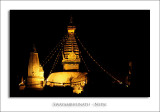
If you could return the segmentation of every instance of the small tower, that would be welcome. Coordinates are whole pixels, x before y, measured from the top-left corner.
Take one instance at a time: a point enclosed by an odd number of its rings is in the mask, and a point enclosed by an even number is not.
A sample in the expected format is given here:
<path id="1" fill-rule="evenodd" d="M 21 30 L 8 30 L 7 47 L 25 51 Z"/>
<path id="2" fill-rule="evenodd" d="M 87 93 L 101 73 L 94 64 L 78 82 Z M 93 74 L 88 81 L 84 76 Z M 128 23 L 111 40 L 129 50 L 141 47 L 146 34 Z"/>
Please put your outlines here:
<path id="1" fill-rule="evenodd" d="M 42 67 L 39 62 L 39 59 L 38 54 L 36 50 L 35 46 L 33 46 L 33 50 L 31 53 L 30 51 L 30 55 L 28 67 L 28 73 L 27 84 L 27 88 L 37 89 L 41 89 L 39 90 L 43 89 L 44 77 L 44 72 Z"/>
<path id="2" fill-rule="evenodd" d="M 25 88 L 25 84 L 23 78 L 23 77 L 22 75 L 21 81 L 19 85 L 19 90 L 24 90 Z"/>
<path id="3" fill-rule="evenodd" d="M 133 72 L 132 67 L 132 61 L 129 61 L 129 72 L 127 76 L 126 77 L 125 82 L 127 85 L 127 87 L 131 85 L 131 80 L 132 70 Z"/>

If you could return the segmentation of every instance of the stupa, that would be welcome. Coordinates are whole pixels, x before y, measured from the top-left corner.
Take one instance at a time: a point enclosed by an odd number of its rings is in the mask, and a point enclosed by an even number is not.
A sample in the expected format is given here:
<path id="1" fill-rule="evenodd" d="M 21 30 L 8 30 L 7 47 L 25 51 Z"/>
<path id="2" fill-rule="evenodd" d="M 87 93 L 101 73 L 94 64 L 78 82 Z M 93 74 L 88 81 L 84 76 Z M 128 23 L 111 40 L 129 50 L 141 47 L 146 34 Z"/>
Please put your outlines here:
<path id="1" fill-rule="evenodd" d="M 37 50 L 36 50 L 35 46 L 33 46 L 33 50 L 34 51 L 30 52 L 29 64 L 28 65 L 28 71 L 27 84 L 27 88 L 33 89 L 42 90 L 44 86 L 44 72 L 42 66 L 40 64 Z"/>
<path id="2" fill-rule="evenodd" d="M 79 94 L 83 91 L 83 87 L 87 84 L 87 72 L 79 72 L 79 65 L 81 61 L 79 53 L 79 49 L 75 38 L 76 34 L 75 36 L 76 25 L 75 27 L 72 22 L 72 17 L 71 17 L 69 26 L 67 28 L 68 32 L 67 36 L 67 40 L 65 42 L 64 47 L 62 53 L 62 58 L 63 56 L 62 62 L 63 68 L 63 72 L 57 72 L 51 73 L 47 79 L 46 85 L 47 83 L 47 85 L 52 87 L 57 86 L 64 87 L 69 86 L 73 88 L 73 93 L 75 93 Z"/>

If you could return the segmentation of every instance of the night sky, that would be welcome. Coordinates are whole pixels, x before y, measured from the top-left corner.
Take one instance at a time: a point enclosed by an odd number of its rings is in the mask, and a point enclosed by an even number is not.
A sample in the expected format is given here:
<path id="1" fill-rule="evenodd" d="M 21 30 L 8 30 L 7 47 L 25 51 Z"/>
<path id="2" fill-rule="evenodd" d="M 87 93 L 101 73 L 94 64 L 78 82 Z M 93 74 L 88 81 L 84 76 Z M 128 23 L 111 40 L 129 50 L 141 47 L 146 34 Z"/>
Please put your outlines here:
<path id="1" fill-rule="evenodd" d="M 22 75 L 25 78 L 27 78 L 29 54 L 32 49 L 33 42 L 36 47 L 39 54 L 39 58 L 41 63 L 46 57 L 49 53 L 64 36 L 67 32 L 67 26 L 72 15 L 73 19 L 73 23 L 76 27 L 76 34 L 88 51 L 102 66 L 116 77 L 122 80 L 128 73 L 128 62 L 132 60 L 134 72 L 133 83 L 135 87 L 142 94 L 138 96 L 149 96 L 150 74 L 150 10 L 33 10 L 11 10 L 10 13 L 10 81 L 11 93 L 14 87 L 18 82 Z M 84 59 L 89 68 L 93 72 L 97 72 L 101 73 L 102 71 L 87 55 L 79 43 L 78 43 Z M 52 67 L 55 58 L 44 66 L 45 77 L 48 77 L 48 73 Z M 62 66 L 60 62 L 55 71 L 62 71 Z M 96 77 L 101 77 L 99 73 Z M 85 68 L 81 70 L 85 72 Z"/>

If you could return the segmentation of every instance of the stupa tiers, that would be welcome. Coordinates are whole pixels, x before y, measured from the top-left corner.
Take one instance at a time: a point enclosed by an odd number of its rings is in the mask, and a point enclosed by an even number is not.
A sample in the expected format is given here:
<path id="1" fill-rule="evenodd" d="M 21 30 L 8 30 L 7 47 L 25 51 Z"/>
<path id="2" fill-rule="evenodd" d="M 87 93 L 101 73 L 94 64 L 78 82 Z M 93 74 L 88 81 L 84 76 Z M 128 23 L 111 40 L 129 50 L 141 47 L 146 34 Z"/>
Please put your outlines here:
<path id="1" fill-rule="evenodd" d="M 79 65 L 81 61 L 79 54 L 79 50 L 75 37 L 75 32 L 76 28 L 73 24 L 72 26 L 72 17 L 70 23 L 70 24 L 67 29 L 68 31 L 68 36 L 66 41 L 64 45 L 64 48 L 62 52 L 63 61 L 62 59 L 63 68 L 63 72 L 59 72 L 51 73 L 48 78 L 47 81 L 47 85 L 52 86 L 50 87 L 57 86 L 64 86 L 62 87 L 71 86 L 73 89 L 73 93 L 75 93 L 79 94 L 83 91 L 83 87 L 87 84 L 87 74 L 88 73 L 84 72 L 85 73 L 79 72 Z"/>
<path id="2" fill-rule="evenodd" d="M 74 26 L 68 26 L 68 36 L 69 36 L 67 40 L 66 41 L 65 45 L 64 46 L 64 50 L 62 54 L 63 58 L 62 62 L 63 66 L 63 69 L 66 70 L 77 70 L 78 72 L 79 68 L 80 60 L 79 54 L 79 50 L 75 37 L 75 33 L 74 33 L 76 29 L 76 27 Z M 72 23 L 71 21 L 70 25 Z"/>
<path id="3" fill-rule="evenodd" d="M 30 52 L 30 55 L 28 67 L 28 71 L 27 84 L 27 88 L 37 89 L 39 90 L 43 89 L 44 83 L 44 72 L 42 67 L 39 62 L 39 59 L 38 54 L 36 50 L 35 46 L 33 46 L 33 52 Z"/>

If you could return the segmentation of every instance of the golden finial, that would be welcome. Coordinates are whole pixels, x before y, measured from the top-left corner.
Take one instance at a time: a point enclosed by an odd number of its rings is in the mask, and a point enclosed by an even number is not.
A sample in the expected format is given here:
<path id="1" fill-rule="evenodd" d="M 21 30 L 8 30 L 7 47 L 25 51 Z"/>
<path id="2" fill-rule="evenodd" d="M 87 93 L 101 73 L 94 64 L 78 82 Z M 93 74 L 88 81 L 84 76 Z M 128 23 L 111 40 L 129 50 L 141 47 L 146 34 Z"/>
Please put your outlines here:
<path id="1" fill-rule="evenodd" d="M 74 23 L 73 22 L 73 19 L 71 15 L 70 20 L 70 24 Z"/>

